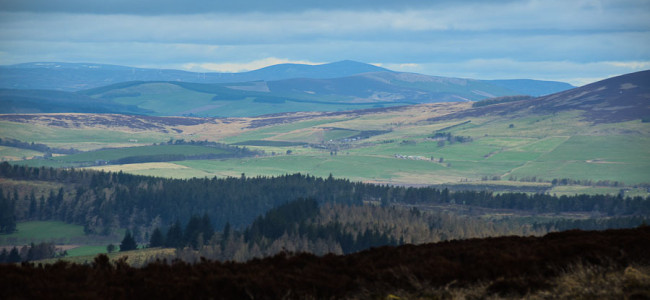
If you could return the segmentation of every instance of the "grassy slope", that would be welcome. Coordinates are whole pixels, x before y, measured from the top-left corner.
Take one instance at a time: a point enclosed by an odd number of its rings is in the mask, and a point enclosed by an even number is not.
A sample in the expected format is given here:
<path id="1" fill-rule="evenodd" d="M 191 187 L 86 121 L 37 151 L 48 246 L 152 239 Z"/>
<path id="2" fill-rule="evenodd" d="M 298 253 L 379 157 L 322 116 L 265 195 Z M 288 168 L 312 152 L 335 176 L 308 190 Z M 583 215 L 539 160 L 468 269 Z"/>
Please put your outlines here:
<path id="1" fill-rule="evenodd" d="M 322 176 L 332 175 L 357 180 L 406 184 L 428 184 L 478 180 L 484 177 L 516 178 L 535 177 L 547 180 L 558 178 L 622 181 L 627 184 L 650 183 L 650 124 L 637 121 L 613 124 L 592 124 L 580 118 L 579 112 L 571 111 L 547 115 L 527 115 L 508 118 L 488 116 L 479 118 L 427 122 L 421 117 L 415 119 L 411 114 L 419 110 L 415 109 L 410 111 L 394 111 L 376 114 L 322 118 L 255 128 L 245 128 L 239 133 L 219 140 L 228 144 L 254 140 L 264 140 L 311 143 L 320 143 L 332 140 L 339 149 L 337 156 L 331 156 L 329 149 L 306 148 L 299 146 L 250 146 L 250 148 L 264 150 L 269 156 L 264 157 L 228 160 L 189 161 L 163 164 L 133 164 L 122 167 L 112 166 L 103 169 L 118 170 L 139 174 L 185 178 L 209 176 L 272 175 L 299 172 Z M 55 133 L 51 137 L 39 132 L 27 133 L 28 125 L 8 123 L 16 127 L 25 126 L 21 129 L 32 140 L 39 142 L 73 144 L 83 139 L 85 143 L 100 142 L 121 142 L 128 136 L 121 132 L 105 130 L 103 135 L 96 139 L 90 134 L 77 136 L 77 129 L 44 128 Z M 471 136 L 472 142 L 440 145 L 427 137 L 440 130 L 459 136 Z M 350 148 L 343 147 L 338 141 L 364 130 L 393 130 L 388 133 L 349 143 Z M 396 154 L 423 158 L 423 160 L 410 160 L 394 158 Z M 153 134 L 149 139 L 159 142 L 167 136 Z M 180 134 L 176 138 L 193 138 Z M 292 155 L 286 156 L 286 150 L 292 150 Z M 471 122 L 445 129 L 467 121 Z M 66 161 L 71 158 L 56 158 Z"/>
<path id="2" fill-rule="evenodd" d="M 127 257 L 126 262 L 133 266 L 141 266 L 150 259 L 158 257 L 162 257 L 166 258 L 174 255 L 176 250 L 169 248 L 152 248 L 150 249 L 143 249 L 121 252 L 114 252 L 107 254 L 111 261 L 116 261 L 121 258 Z M 51 264 L 59 260 L 61 260 L 81 264 L 89 263 L 93 262 L 97 254 L 106 253 L 106 246 L 99 246 L 95 247 L 90 247 L 79 250 L 80 255 L 70 255 L 71 252 L 75 254 L 74 249 L 68 251 L 69 255 L 62 258 L 53 259 L 49 259 L 33 262 L 36 263 Z"/>
<path id="3" fill-rule="evenodd" d="M 114 160 L 132 156 L 160 155 L 177 154 L 191 155 L 212 154 L 222 154 L 227 152 L 222 149 L 201 146 L 189 145 L 160 145 L 156 146 L 147 146 L 123 148 L 108 149 L 82 153 L 52 158 L 62 162 L 78 162 L 93 161 L 99 159 L 110 160 Z"/>
<path id="4" fill-rule="evenodd" d="M 44 154 L 41 152 L 31 150 L 4 146 L 0 146 L 0 160 L 7 161 L 18 160 L 26 158 L 31 158 L 35 156 L 41 156 Z"/>
<path id="5" fill-rule="evenodd" d="M 264 93 L 233 90 L 216 85 L 204 85 L 197 89 L 193 88 L 190 84 L 176 84 L 161 82 L 134 85 L 110 91 L 106 94 L 114 93 L 131 94 L 127 97 L 117 97 L 113 100 L 119 104 L 136 105 L 142 108 L 154 111 L 156 115 L 185 115 L 230 117 L 253 116 L 286 112 L 309 111 L 334 111 L 369 108 L 375 107 L 377 103 L 363 104 L 336 103 L 340 99 L 325 95 L 321 96 L 303 95 L 297 98 L 293 95 L 275 94 L 269 96 Z M 398 103 L 385 104 L 389 106 L 399 105 Z M 100 93 L 94 97 L 104 95 Z"/>
<path id="6" fill-rule="evenodd" d="M 93 163 L 98 160 L 112 161 L 132 157 L 141 157 L 153 155 L 182 155 L 191 156 L 213 154 L 224 154 L 228 151 L 221 149 L 195 145 L 158 145 L 154 146 L 145 146 L 105 149 L 62 156 L 56 156 L 46 160 L 28 160 L 17 163 L 32 166 L 61 167 L 77 166 L 80 163 Z"/>
<path id="7" fill-rule="evenodd" d="M 68 148 L 73 148 L 81 150 L 93 150 L 105 147 L 114 146 L 134 145 L 129 141 L 135 139 L 141 144 L 151 144 L 169 140 L 173 135 L 156 132 L 128 132 L 116 130 L 92 129 L 86 128 L 82 129 L 70 128 L 54 127 L 31 124 L 0 121 L 0 137 L 15 139 L 28 142 L 44 143 L 51 147 Z"/>

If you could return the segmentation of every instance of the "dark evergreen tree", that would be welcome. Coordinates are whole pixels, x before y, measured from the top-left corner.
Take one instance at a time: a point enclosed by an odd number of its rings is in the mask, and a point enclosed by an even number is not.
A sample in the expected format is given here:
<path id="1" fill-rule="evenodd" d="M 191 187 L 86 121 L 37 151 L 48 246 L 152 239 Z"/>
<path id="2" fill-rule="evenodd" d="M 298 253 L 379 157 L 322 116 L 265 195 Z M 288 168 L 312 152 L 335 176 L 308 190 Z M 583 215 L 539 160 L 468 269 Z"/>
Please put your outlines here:
<path id="1" fill-rule="evenodd" d="M 7 258 L 7 263 L 17 263 L 22 261 L 20 260 L 22 260 L 18 250 L 16 247 L 13 247 L 10 251 Z"/>
<path id="2" fill-rule="evenodd" d="M 165 240 L 160 228 L 155 228 L 151 235 L 151 236 L 148 247 L 152 248 L 157 247 L 161 247 L 165 246 Z"/>
<path id="3" fill-rule="evenodd" d="M 37 213 L 37 204 L 35 195 L 33 191 L 30 194 L 29 200 L 29 204 L 28 217 L 31 219 L 35 218 Z"/>
<path id="4" fill-rule="evenodd" d="M 190 219 L 185 229 L 183 237 L 183 245 L 192 245 L 192 248 L 197 249 L 198 236 L 201 234 L 201 218 L 195 215 L 190 218 Z"/>
<path id="5" fill-rule="evenodd" d="M 45 192 L 45 196 L 36 199 L 36 214 L 31 217 L 46 220 L 56 219 L 83 225 L 88 233 L 101 233 L 104 228 L 108 229 L 129 226 L 142 231 L 157 217 L 162 224 L 168 224 L 176 220 L 189 220 L 196 211 L 210 217 L 211 225 L 222 229 L 227 222 L 235 228 L 244 228 L 261 216 L 292 199 L 311 198 L 317 203 L 336 203 L 360 205 L 367 199 L 375 199 L 387 206 L 397 203 L 412 204 L 448 204 L 452 203 L 494 209 L 513 209 L 541 213 L 582 212 L 606 214 L 611 217 L 650 216 L 650 198 L 601 195 L 582 195 L 555 197 L 544 193 L 504 193 L 498 194 L 482 191 L 453 191 L 428 187 L 413 188 L 357 183 L 331 177 L 321 178 L 299 174 L 285 175 L 276 177 L 200 178 L 181 180 L 82 170 L 69 170 L 50 168 L 34 168 L 9 164 L 3 161 L 0 165 L 0 177 L 18 180 L 36 180 L 53 182 L 66 186 L 63 190 L 59 188 Z M 300 216 L 305 214 L 299 210 L 295 212 L 275 212 L 250 229 L 246 237 L 276 237 L 299 229 L 301 235 L 308 228 L 294 225 L 300 224 L 301 220 L 291 219 L 292 215 Z M 29 217 L 34 210 L 32 199 L 23 196 L 18 203 L 14 203 L 16 193 L 0 193 L 0 227 L 6 232 L 6 225 L 19 216 Z M 203 234 L 203 240 L 207 241 L 211 231 L 204 229 L 206 222 L 202 219 L 199 234 Z M 182 241 L 184 230 L 180 229 L 181 243 L 173 242 L 179 247 L 185 246 Z M 15 215 L 7 213 L 15 206 Z M 556 184 L 563 184 L 566 180 L 557 180 Z M 610 185 L 620 185 L 611 181 Z"/>
<path id="6" fill-rule="evenodd" d="M 45 211 L 45 199 L 44 195 L 40 195 L 42 196 L 39 199 L 39 211 L 38 215 L 40 220 L 44 220 L 45 218 L 44 209 Z"/>
<path id="7" fill-rule="evenodd" d="M 15 205 L 15 201 L 11 200 L 10 198 L 5 196 L 2 190 L 0 188 L 0 233 L 10 233 L 14 232 L 16 228 Z"/>
<path id="8" fill-rule="evenodd" d="M 137 244 L 135 240 L 132 235 L 130 230 L 127 230 L 125 235 L 120 245 L 120 252 L 133 250 L 137 249 Z"/>
<path id="9" fill-rule="evenodd" d="M 180 248 L 184 246 L 185 246 L 183 242 L 183 231 L 181 226 L 180 221 L 177 220 L 168 230 L 167 233 L 165 240 L 165 246 L 167 247 L 176 248 Z"/>
<path id="10" fill-rule="evenodd" d="M 200 229 L 203 236 L 204 241 L 209 241 L 212 237 L 214 234 L 214 228 L 212 225 L 210 218 L 207 213 L 204 213 L 203 217 L 201 219 L 201 229 Z"/>
<path id="11" fill-rule="evenodd" d="M 8 254 L 8 250 L 7 252 L 6 248 L 3 248 L 1 252 L 0 250 L 0 263 L 4 263 L 7 262 Z"/>
<path id="12" fill-rule="evenodd" d="M 225 227 L 224 225 L 223 235 L 221 241 L 221 247 L 222 251 L 224 250 L 227 243 L 231 235 L 231 226 L 229 222 L 226 222 Z"/>

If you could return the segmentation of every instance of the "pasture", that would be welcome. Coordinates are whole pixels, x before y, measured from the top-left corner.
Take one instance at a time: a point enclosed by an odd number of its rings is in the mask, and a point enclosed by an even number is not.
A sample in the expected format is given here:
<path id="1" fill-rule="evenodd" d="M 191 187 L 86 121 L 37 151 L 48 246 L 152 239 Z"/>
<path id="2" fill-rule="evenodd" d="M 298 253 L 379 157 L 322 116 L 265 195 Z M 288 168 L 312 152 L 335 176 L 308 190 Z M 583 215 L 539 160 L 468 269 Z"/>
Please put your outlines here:
<path id="1" fill-rule="evenodd" d="M 120 147 L 158 143 L 168 140 L 175 135 L 152 131 L 132 132 L 121 130 L 113 130 L 89 128 L 73 128 L 50 126 L 45 126 L 40 124 L 18 123 L 4 121 L 0 121 L 0 138 L 9 138 L 27 142 L 32 142 L 45 144 L 51 147 L 64 148 L 73 148 L 85 151 L 91 150 L 95 150 L 106 147 Z"/>
<path id="2" fill-rule="evenodd" d="M 26 159 L 30 159 L 36 156 L 42 156 L 44 153 L 32 150 L 18 148 L 5 146 L 0 146 L 0 161 L 10 161 Z"/>
<path id="3" fill-rule="evenodd" d="M 86 239 L 83 226 L 70 224 L 58 221 L 30 221 L 26 222 L 21 222 L 17 223 L 17 231 L 11 234 L 4 234 L 0 235 L 0 245 L 23 245 L 31 243 L 49 242 L 53 242 L 57 244 L 74 244 Z"/>
<path id="4" fill-rule="evenodd" d="M 132 266 L 141 266 L 150 260 L 154 260 L 157 258 L 169 258 L 174 256 L 176 249 L 168 248 L 149 248 L 145 249 L 140 249 L 131 251 L 119 252 L 114 252 L 107 254 L 110 260 L 114 262 L 121 258 L 126 257 L 126 262 Z M 80 264 L 92 263 L 97 254 L 106 253 L 106 248 L 104 245 L 101 250 L 99 246 L 96 248 L 90 248 L 81 251 L 88 251 L 89 253 L 82 255 L 69 255 L 65 257 L 59 258 L 42 260 L 33 262 L 36 264 L 40 263 L 45 264 L 52 264 L 60 260 Z M 91 252 L 95 252 L 91 249 L 95 249 L 100 252 L 90 253 Z M 69 252 L 75 249 L 68 251 Z"/>
<path id="5" fill-rule="evenodd" d="M 543 115 L 523 114 L 506 117 L 486 115 L 479 117 L 431 121 L 429 118 L 464 108 L 460 104 L 446 105 L 437 104 L 407 107 L 370 113 L 305 118 L 311 114 L 291 114 L 260 118 L 220 120 L 213 125 L 184 126 L 182 132 L 174 134 L 174 138 L 187 139 L 209 137 L 218 142 L 245 146 L 252 149 L 265 151 L 265 156 L 236 159 L 218 159 L 190 161 L 170 161 L 163 164 L 151 163 L 139 163 L 93 167 L 97 169 L 176 178 L 224 176 L 238 176 L 242 173 L 252 176 L 271 176 L 297 172 L 320 176 L 332 174 L 336 177 L 362 181 L 398 184 L 432 184 L 480 181 L 485 177 L 502 180 L 535 178 L 547 181 L 565 178 L 597 181 L 601 180 L 618 181 L 630 185 L 650 183 L 650 137 L 650 125 L 636 121 L 611 124 L 593 124 L 581 117 L 577 110 Z M 151 131 L 148 138 L 138 137 L 146 132 L 132 133 L 110 130 L 66 128 L 9 122 L 10 128 L 18 129 L 36 142 L 85 147 L 101 145 L 112 145 L 122 147 L 53 158 L 49 160 L 23 161 L 19 163 L 59 167 L 81 162 L 107 161 L 132 156 L 160 154 L 210 154 L 222 150 L 170 145 L 160 146 L 140 145 L 145 141 L 159 142 L 168 140 L 171 135 Z M 430 137 L 439 132 L 472 139 L 462 143 L 436 140 Z M 369 130 L 383 130 L 364 139 L 346 140 Z M 134 136 L 141 147 L 125 147 L 125 141 Z M 37 129 L 35 134 L 28 133 L 29 129 Z M 229 133 L 219 133 L 221 127 Z M 17 134 L 11 133 L 9 137 L 17 138 Z"/>
<path id="6" fill-rule="evenodd" d="M 113 148 L 80 153 L 62 156 L 57 156 L 47 159 L 41 159 L 18 162 L 30 166 L 65 167 L 85 166 L 112 162 L 130 159 L 134 160 L 161 159 L 165 159 L 165 157 L 176 157 L 176 159 L 181 159 L 188 157 L 207 155 L 222 155 L 230 153 L 230 151 L 214 147 L 183 144 L 185 145 L 154 145 L 135 147 Z"/>

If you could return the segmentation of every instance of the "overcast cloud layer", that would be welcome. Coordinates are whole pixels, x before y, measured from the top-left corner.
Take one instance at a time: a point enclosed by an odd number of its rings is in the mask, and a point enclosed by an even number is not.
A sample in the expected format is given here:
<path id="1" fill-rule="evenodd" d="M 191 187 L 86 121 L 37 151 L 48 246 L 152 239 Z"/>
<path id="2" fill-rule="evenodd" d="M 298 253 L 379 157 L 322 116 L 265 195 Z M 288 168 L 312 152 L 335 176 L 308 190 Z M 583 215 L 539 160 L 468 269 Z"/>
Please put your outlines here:
<path id="1" fill-rule="evenodd" d="M 205 0 L 193 1 L 59 0 L 0 0 L 0 65 L 39 61 L 88 62 L 147 67 L 228 72 L 250 70 L 282 62 L 321 63 L 349 59 L 381 65 L 390 69 L 436 75 L 487 79 L 510 78 L 529 78 L 566 81 L 578 85 L 604 78 L 650 68 L 650 0 L 592 1 L 437 1 L 434 5 L 421 1 L 359 1 L 305 1 L 223 1 Z"/>

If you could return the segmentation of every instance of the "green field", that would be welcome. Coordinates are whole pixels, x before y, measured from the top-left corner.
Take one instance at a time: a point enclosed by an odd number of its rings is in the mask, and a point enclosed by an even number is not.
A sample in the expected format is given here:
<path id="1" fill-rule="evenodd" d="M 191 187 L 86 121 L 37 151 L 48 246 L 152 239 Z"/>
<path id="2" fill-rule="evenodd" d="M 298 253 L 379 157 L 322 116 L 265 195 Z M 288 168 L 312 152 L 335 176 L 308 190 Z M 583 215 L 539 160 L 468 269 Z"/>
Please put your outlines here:
<path id="1" fill-rule="evenodd" d="M 144 249 L 122 252 L 114 252 L 107 254 L 111 261 L 114 262 L 121 258 L 126 257 L 126 262 L 133 266 L 142 266 L 148 261 L 157 257 L 171 258 L 175 253 L 176 249 L 166 248 L 153 248 L 149 249 Z M 60 260 L 79 264 L 92 263 L 97 254 L 102 253 L 106 253 L 106 247 L 104 246 L 104 250 L 96 253 L 72 256 L 70 255 L 60 258 L 36 261 L 33 263 L 52 264 Z M 73 251 L 71 250 L 67 252 Z"/>
<path id="2" fill-rule="evenodd" d="M 292 147 L 306 145 L 306 143 L 298 142 L 277 141 L 267 140 L 251 140 L 249 141 L 245 141 L 233 144 L 233 145 L 242 146 L 249 146 L 270 147 Z"/>
<path id="3" fill-rule="evenodd" d="M 529 162 L 524 166 L 513 171 L 511 175 L 520 177 L 535 176 L 547 179 L 562 178 L 621 181 L 630 184 L 650 182 L 650 138 L 629 136 L 614 136 L 574 136 L 550 151 Z"/>
<path id="4" fill-rule="evenodd" d="M 192 145 L 158 145 L 156 146 L 148 146 L 108 149 L 82 153 L 64 156 L 54 157 L 53 160 L 64 162 L 86 162 L 98 160 L 104 160 L 108 161 L 137 156 L 162 155 L 172 155 L 179 154 L 189 156 L 193 156 L 207 154 L 224 154 L 228 151 L 218 148 Z"/>
<path id="5" fill-rule="evenodd" d="M 63 167 L 74 166 L 83 166 L 84 163 L 89 164 L 93 164 L 97 161 L 104 161 L 108 162 L 123 159 L 134 157 L 148 157 L 170 155 L 195 156 L 202 155 L 216 155 L 230 153 L 223 149 L 212 147 L 193 145 L 157 145 L 155 146 L 150 146 L 130 147 L 105 149 L 62 156 L 57 156 L 47 159 L 32 160 L 20 162 L 20 163 L 31 166 Z"/>
<path id="6" fill-rule="evenodd" d="M 412 160 L 375 156 L 364 156 L 340 154 L 335 156 L 325 154 L 318 156 L 305 156 L 295 155 L 245 159 L 238 160 L 185 161 L 176 163 L 200 171 L 205 175 L 228 176 L 238 176 L 242 173 L 252 176 L 259 175 L 269 176 L 286 174 L 298 172 L 326 178 L 330 174 L 340 178 L 349 178 L 355 180 L 365 180 L 387 182 L 395 181 L 399 182 L 411 176 L 420 177 L 419 181 L 428 179 L 438 182 L 437 177 L 455 177 L 454 172 L 447 172 L 445 165 L 425 160 Z M 438 173 L 447 173 L 443 175 Z"/>
<path id="7" fill-rule="evenodd" d="M 68 250 L 66 250 L 67 254 L 67 257 L 92 256 L 94 256 L 101 253 L 107 253 L 107 247 L 105 246 L 81 246 Z"/>
<path id="8" fill-rule="evenodd" d="M 35 156 L 41 156 L 44 154 L 41 152 L 31 150 L 4 146 L 0 146 L 0 161 L 8 161 L 22 159 L 31 158 Z"/>
<path id="9" fill-rule="evenodd" d="M 440 121 L 410 121 L 413 111 L 403 113 L 399 110 L 383 114 L 347 115 L 343 117 L 323 117 L 292 122 L 286 121 L 260 127 L 242 125 L 241 131 L 220 139 L 219 142 L 242 145 L 252 149 L 265 151 L 266 156 L 242 159 L 179 161 L 162 164 L 138 163 L 120 166 L 106 166 L 101 169 L 139 174 L 180 178 L 221 176 L 258 175 L 269 176 L 300 172 L 318 176 L 333 176 L 355 180 L 401 184 L 434 184 L 479 181 L 484 178 L 519 179 L 535 178 L 547 181 L 565 178 L 597 181 L 601 180 L 618 181 L 630 185 L 650 183 L 650 128 L 650 124 L 634 121 L 612 124 L 592 124 L 582 118 L 577 110 L 545 115 L 485 116 L 471 119 L 465 118 Z M 159 154 L 180 154 L 189 155 L 215 153 L 222 150 L 194 146 L 165 145 L 110 149 L 59 157 L 48 160 L 30 160 L 19 163 L 40 166 L 67 166 L 79 162 L 107 161 L 126 157 Z M 111 131 L 97 139 L 95 130 L 41 127 L 11 123 L 7 123 L 39 142 L 73 145 L 77 143 L 115 145 L 124 146 L 124 141 L 131 135 Z M 449 133 L 453 136 L 471 137 L 471 141 L 460 143 L 441 142 L 430 138 L 437 132 Z M 351 141 L 345 139 L 370 130 L 384 130 L 367 138 Z M 176 138 L 193 139 L 181 132 Z M 149 140 L 159 139 L 165 137 L 156 133 Z M 28 129 L 39 133 L 27 133 Z"/>
<path id="10" fill-rule="evenodd" d="M 321 176 L 332 174 L 337 177 L 366 181 L 406 184 L 437 184 L 479 180 L 484 177 L 515 178 L 525 178 L 534 177 L 548 181 L 563 178 L 620 181 L 629 184 L 650 182 L 650 139 L 632 135 L 553 135 L 541 136 L 542 129 L 537 128 L 534 136 L 525 136 L 533 127 L 520 125 L 510 129 L 508 124 L 567 123 L 565 119 L 573 115 L 568 114 L 550 117 L 541 116 L 510 120 L 477 119 L 473 122 L 450 128 L 448 132 L 453 135 L 473 137 L 470 142 L 439 145 L 438 141 L 428 139 L 435 131 L 460 122 L 449 122 L 441 124 L 410 125 L 367 139 L 348 143 L 350 149 L 339 149 L 336 156 L 329 155 L 331 150 L 297 146 L 301 143 L 314 142 L 314 134 L 320 134 L 320 140 L 330 137 L 341 139 L 362 131 L 327 126 L 333 124 L 350 123 L 349 119 L 322 119 L 265 127 L 224 139 L 230 143 L 253 144 L 252 148 L 277 155 L 256 158 L 173 162 L 182 168 L 169 172 L 144 164 L 124 167 L 124 171 L 136 174 L 175 177 L 179 178 L 223 176 L 237 176 L 241 174 L 271 176 L 298 172 Z M 574 122 L 574 127 L 557 131 L 549 130 L 550 134 L 560 133 L 564 134 L 593 128 Z M 485 128 L 493 128 L 490 134 L 483 134 Z M 285 155 L 287 150 L 291 151 L 292 155 Z"/>
<path id="11" fill-rule="evenodd" d="M 114 130 L 65 128 L 59 127 L 50 127 L 26 123 L 17 123 L 0 121 L 0 137 L 14 139 L 26 142 L 32 142 L 45 144 L 51 147 L 64 148 L 73 148 L 85 151 L 90 150 L 94 150 L 105 147 L 122 147 L 126 145 L 133 145 L 132 140 L 138 140 L 138 144 L 149 144 L 167 141 L 175 135 L 161 133 L 159 132 L 126 132 Z"/>
<path id="12" fill-rule="evenodd" d="M 17 223 L 17 231 L 11 234 L 6 234 L 0 235 L 0 245 L 22 245 L 31 243 L 50 242 L 54 242 L 58 244 L 69 244 L 77 242 L 86 238 L 83 228 L 83 226 L 63 223 L 58 221 L 31 221 L 27 222 L 21 222 Z"/>

